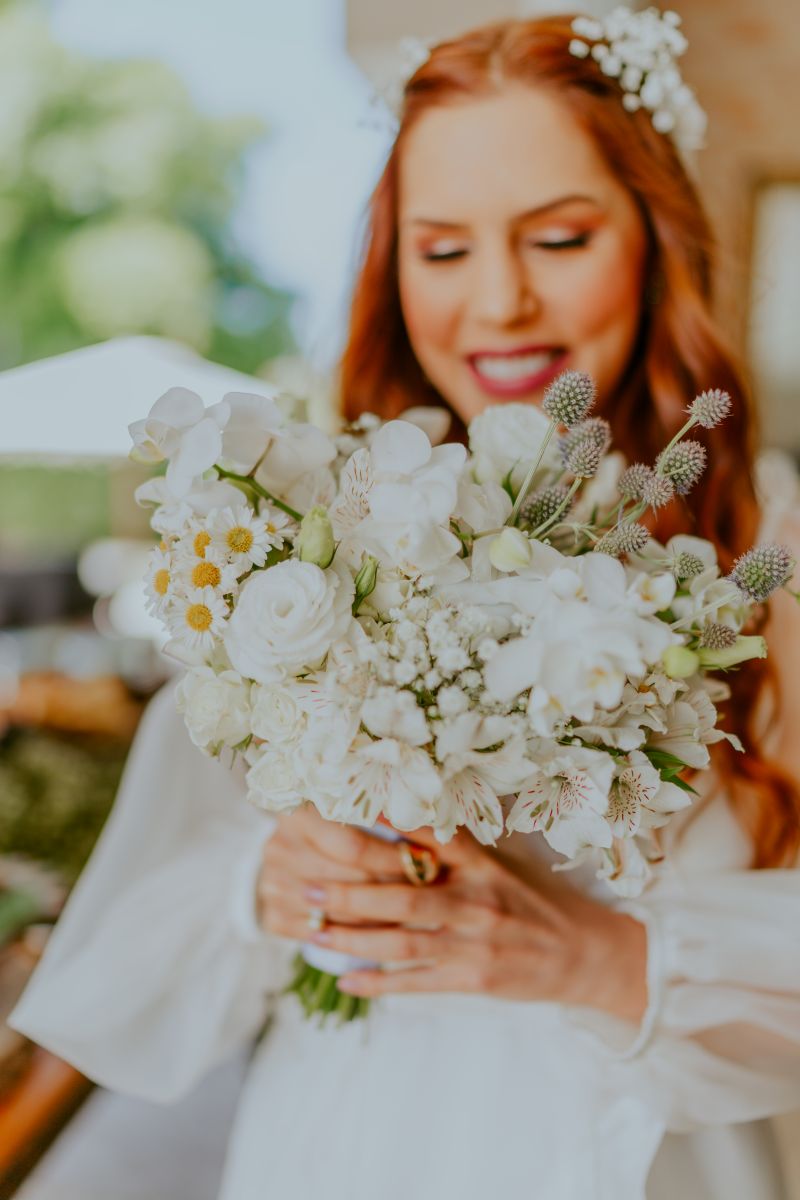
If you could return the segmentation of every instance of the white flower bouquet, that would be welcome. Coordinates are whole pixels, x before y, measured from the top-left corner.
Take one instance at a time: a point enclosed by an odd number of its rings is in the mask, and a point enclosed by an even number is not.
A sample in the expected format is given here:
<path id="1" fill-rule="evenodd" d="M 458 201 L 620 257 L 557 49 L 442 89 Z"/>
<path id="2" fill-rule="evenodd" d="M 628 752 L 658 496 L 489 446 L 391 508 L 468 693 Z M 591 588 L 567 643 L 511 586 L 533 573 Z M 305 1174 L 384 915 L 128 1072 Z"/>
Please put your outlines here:
<path id="1" fill-rule="evenodd" d="M 444 842 L 463 825 L 483 844 L 493 844 L 506 831 L 539 832 L 568 865 L 589 860 L 617 894 L 630 897 L 642 890 L 660 855 L 653 833 L 692 800 L 683 772 L 708 766 L 709 744 L 731 736 L 718 727 L 715 703 L 727 695 L 725 682 L 708 674 L 766 654 L 764 639 L 741 634 L 755 606 L 789 581 L 795 565 L 785 547 L 770 545 L 751 550 L 723 577 L 711 544 L 687 535 L 659 545 L 640 519 L 689 489 L 704 470 L 705 448 L 685 435 L 696 425 L 711 427 L 723 420 L 731 404 L 725 392 L 706 391 L 689 405 L 687 422 L 653 465 L 623 463 L 609 451 L 609 425 L 590 414 L 595 389 L 588 376 L 566 371 L 547 391 L 542 410 L 517 403 L 489 408 L 470 424 L 469 445 L 433 445 L 417 421 L 363 418 L 334 439 L 308 424 L 287 421 L 273 400 L 235 392 L 208 409 L 194 393 L 172 388 L 132 430 L 135 458 L 166 463 L 166 473 L 138 489 L 139 502 L 155 505 L 151 523 L 162 539 L 153 552 L 147 583 L 148 602 L 172 635 L 166 647 L 187 665 L 177 693 L 191 738 L 205 753 L 243 755 L 249 798 L 274 813 L 312 802 L 325 819 L 373 827 L 380 820 L 401 833 L 426 825 Z M 315 947 L 293 985 L 309 1010 L 357 1016 L 366 1002 L 336 991 L 334 965 Z"/>

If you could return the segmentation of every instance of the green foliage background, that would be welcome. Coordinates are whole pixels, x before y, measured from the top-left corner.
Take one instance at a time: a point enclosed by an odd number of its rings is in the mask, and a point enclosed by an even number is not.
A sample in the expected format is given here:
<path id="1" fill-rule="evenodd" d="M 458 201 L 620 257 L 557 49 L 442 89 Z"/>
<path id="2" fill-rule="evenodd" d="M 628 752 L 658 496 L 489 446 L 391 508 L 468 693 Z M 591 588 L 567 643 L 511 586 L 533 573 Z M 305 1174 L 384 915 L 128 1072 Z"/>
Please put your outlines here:
<path id="1" fill-rule="evenodd" d="M 231 217 L 247 151 L 266 131 L 252 118 L 215 119 L 199 112 L 181 80 L 164 64 L 147 60 L 107 61 L 85 58 L 59 45 L 49 32 L 46 10 L 33 0 L 0 0 L 0 370 L 119 335 L 145 333 L 177 338 L 210 358 L 250 373 L 291 346 L 287 317 L 291 297 L 266 282 L 239 248 L 231 232 Z"/>

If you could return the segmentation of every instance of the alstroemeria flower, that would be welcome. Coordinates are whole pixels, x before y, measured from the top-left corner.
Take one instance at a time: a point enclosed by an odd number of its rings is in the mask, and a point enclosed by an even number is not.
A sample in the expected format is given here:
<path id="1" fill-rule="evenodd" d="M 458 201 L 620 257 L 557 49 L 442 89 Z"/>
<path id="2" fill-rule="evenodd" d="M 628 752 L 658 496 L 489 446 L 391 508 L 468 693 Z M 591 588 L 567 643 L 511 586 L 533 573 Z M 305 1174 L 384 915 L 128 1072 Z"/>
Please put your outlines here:
<path id="1" fill-rule="evenodd" d="M 579 747 L 554 745 L 552 755 L 537 766 L 526 786 L 520 793 L 507 821 L 507 829 L 522 832 L 541 831 L 552 848 L 572 858 L 586 846 L 609 847 L 612 842 L 612 833 L 607 816 L 610 790 L 615 768 L 614 760 L 605 752 Z"/>

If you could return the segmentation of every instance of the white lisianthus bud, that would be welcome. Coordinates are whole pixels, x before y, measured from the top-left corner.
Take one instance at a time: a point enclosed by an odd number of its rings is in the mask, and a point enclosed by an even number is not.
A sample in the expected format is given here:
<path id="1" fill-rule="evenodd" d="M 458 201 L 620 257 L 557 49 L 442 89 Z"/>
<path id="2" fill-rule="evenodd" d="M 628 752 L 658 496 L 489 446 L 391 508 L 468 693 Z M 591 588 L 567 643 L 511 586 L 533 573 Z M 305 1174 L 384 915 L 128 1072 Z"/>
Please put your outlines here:
<path id="1" fill-rule="evenodd" d="M 700 648 L 699 653 L 700 666 L 709 669 L 727 669 L 754 658 L 765 658 L 767 654 L 767 645 L 765 639 L 760 636 L 739 636 L 733 645 L 721 649 Z"/>
<path id="2" fill-rule="evenodd" d="M 700 666 L 700 659 L 699 655 L 687 647 L 679 645 L 672 645 L 665 650 L 661 657 L 662 669 L 667 676 L 674 679 L 687 678 L 696 673 Z"/>
<path id="3" fill-rule="evenodd" d="M 378 572 L 378 560 L 370 555 L 365 555 L 364 559 L 354 581 L 355 591 L 355 596 L 353 604 L 353 613 L 356 614 L 364 600 L 374 591 L 376 585 Z M 411 622 L 407 623 L 415 633 L 416 629 Z"/>
<path id="4" fill-rule="evenodd" d="M 508 527 L 492 541 L 489 553 L 490 562 L 496 569 L 505 572 L 512 572 L 525 568 L 530 564 L 532 557 L 532 550 L 529 539 L 519 530 L 512 527 Z"/>
<path id="5" fill-rule="evenodd" d="M 300 561 L 313 563 L 323 569 L 330 565 L 335 553 L 335 541 L 331 522 L 326 509 L 321 505 L 314 505 L 302 519 L 296 544 Z"/>

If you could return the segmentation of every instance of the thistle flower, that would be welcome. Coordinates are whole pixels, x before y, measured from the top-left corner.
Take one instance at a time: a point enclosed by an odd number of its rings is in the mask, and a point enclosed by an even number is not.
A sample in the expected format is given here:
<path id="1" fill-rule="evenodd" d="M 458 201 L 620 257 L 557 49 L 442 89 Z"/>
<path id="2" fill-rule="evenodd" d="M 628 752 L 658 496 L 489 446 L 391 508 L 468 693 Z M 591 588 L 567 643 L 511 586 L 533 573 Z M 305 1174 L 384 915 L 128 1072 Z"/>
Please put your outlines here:
<path id="1" fill-rule="evenodd" d="M 671 480 L 677 493 L 681 495 L 687 494 L 698 480 L 704 469 L 707 457 L 705 448 L 697 441 L 681 441 L 658 456 L 656 464 L 657 473 L 667 477 Z"/>
<path id="2" fill-rule="evenodd" d="M 687 580 L 701 574 L 705 569 L 705 564 L 699 556 L 687 551 L 675 555 L 671 569 L 673 575 L 679 581 Z"/>
<path id="3" fill-rule="evenodd" d="M 549 418 L 570 427 L 584 419 L 594 403 L 596 392 L 595 384 L 590 376 L 582 372 L 568 370 L 559 375 L 546 389 L 542 405 L 543 410 Z"/>
<path id="4" fill-rule="evenodd" d="M 701 647 L 713 650 L 727 649 L 735 644 L 737 640 L 737 632 L 729 626 L 716 622 L 708 622 L 704 627 L 699 643 Z"/>
<path id="5" fill-rule="evenodd" d="M 629 522 L 618 525 L 606 533 L 594 547 L 595 551 L 617 557 L 623 554 L 639 553 L 647 543 L 650 537 L 649 531 L 642 525 L 634 522 Z"/>
<path id="6" fill-rule="evenodd" d="M 540 489 L 527 499 L 520 513 L 521 524 L 530 529 L 535 529 L 555 515 L 568 496 L 568 489 L 560 484 Z M 571 501 L 562 511 L 566 516 L 571 506 Z"/>
<path id="7" fill-rule="evenodd" d="M 602 418 L 588 418 L 573 427 L 559 440 L 559 448 L 564 466 L 568 464 L 570 455 L 574 447 L 586 439 L 591 439 L 599 448 L 601 456 L 606 453 L 611 441 L 611 435 L 609 423 Z"/>
<path id="8" fill-rule="evenodd" d="M 651 478 L 643 485 L 642 498 L 653 511 L 667 504 L 673 499 L 675 492 L 675 486 L 672 480 L 666 476 L 651 473 Z"/>
<path id="9" fill-rule="evenodd" d="M 696 397 L 686 410 L 700 425 L 706 428 L 713 428 L 722 422 L 731 411 L 732 403 L 730 395 L 725 391 L 718 389 L 705 391 Z"/>
<path id="10" fill-rule="evenodd" d="M 751 549 L 737 559 L 729 577 L 748 598 L 756 602 L 762 602 L 790 580 L 796 564 L 787 547 L 779 544 L 769 543 Z"/>
<path id="11" fill-rule="evenodd" d="M 594 432 L 590 431 L 575 438 L 564 459 L 566 469 L 577 478 L 590 478 L 596 474 L 603 456 L 603 449 Z"/>
<path id="12" fill-rule="evenodd" d="M 618 491 L 623 498 L 631 500 L 640 500 L 644 498 L 644 492 L 645 488 L 653 477 L 654 473 L 650 467 L 643 463 L 634 463 L 623 471 L 618 482 Z"/>

